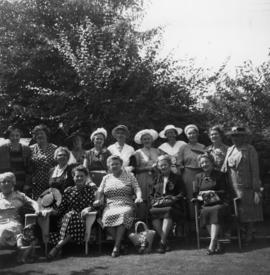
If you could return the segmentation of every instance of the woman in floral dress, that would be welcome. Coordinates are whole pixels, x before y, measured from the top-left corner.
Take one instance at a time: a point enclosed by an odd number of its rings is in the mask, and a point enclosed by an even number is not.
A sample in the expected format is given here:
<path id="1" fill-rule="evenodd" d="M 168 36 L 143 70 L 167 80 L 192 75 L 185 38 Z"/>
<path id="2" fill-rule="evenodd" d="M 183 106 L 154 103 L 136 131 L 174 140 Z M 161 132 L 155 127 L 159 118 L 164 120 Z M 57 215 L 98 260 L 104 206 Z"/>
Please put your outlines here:
<path id="1" fill-rule="evenodd" d="M 47 126 L 43 125 L 37 125 L 33 130 L 33 134 L 35 141 L 36 139 L 36 143 L 30 147 L 32 155 L 31 156 L 33 167 L 33 176 L 32 180 L 33 188 L 32 190 L 33 194 L 33 198 L 36 200 L 39 196 L 41 194 L 49 187 L 49 173 L 50 169 L 56 165 L 54 158 L 54 153 L 57 147 L 57 146 L 53 144 L 48 142 L 49 130 Z"/>

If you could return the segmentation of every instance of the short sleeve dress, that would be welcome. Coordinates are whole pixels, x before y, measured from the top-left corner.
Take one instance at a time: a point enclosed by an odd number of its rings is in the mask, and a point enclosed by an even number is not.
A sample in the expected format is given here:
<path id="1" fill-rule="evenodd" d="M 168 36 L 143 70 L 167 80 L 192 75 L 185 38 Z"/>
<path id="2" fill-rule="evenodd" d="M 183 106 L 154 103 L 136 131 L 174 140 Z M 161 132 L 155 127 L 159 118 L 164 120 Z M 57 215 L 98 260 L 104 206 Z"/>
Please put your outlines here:
<path id="1" fill-rule="evenodd" d="M 113 174 L 109 174 L 104 177 L 102 182 L 99 188 L 99 191 L 104 194 L 105 203 L 105 207 L 103 211 L 102 218 L 102 223 L 104 227 L 114 227 L 124 225 L 124 227 L 129 229 L 132 225 L 134 220 L 134 205 L 133 196 L 137 191 L 140 188 L 136 179 L 132 173 L 123 170 L 122 174 L 119 177 L 115 177 Z"/>
<path id="2" fill-rule="evenodd" d="M 49 189 L 49 173 L 50 169 L 54 167 L 56 163 L 54 159 L 54 153 L 57 147 L 56 145 L 49 143 L 46 149 L 42 149 L 38 144 L 35 144 L 30 147 L 31 151 L 31 156 L 33 167 L 33 191 L 32 189 L 34 199 L 37 200 L 40 194 L 42 194 L 48 187 Z"/>

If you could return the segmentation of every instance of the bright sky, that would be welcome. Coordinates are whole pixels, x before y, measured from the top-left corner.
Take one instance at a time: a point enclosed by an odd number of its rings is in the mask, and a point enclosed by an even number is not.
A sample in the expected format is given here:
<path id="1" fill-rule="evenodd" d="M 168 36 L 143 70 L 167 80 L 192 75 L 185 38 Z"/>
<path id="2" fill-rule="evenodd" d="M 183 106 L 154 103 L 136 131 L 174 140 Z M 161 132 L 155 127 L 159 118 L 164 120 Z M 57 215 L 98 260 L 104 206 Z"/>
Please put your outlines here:
<path id="1" fill-rule="evenodd" d="M 246 60 L 251 59 L 256 65 L 266 60 L 270 46 L 270 0 L 151 0 L 152 3 L 147 7 L 147 13 L 142 25 L 142 29 L 147 29 L 161 25 L 165 27 L 162 55 L 173 53 L 176 59 L 180 59 L 186 57 L 195 57 L 199 65 L 217 68 L 230 56 L 228 68 L 229 70 Z"/>

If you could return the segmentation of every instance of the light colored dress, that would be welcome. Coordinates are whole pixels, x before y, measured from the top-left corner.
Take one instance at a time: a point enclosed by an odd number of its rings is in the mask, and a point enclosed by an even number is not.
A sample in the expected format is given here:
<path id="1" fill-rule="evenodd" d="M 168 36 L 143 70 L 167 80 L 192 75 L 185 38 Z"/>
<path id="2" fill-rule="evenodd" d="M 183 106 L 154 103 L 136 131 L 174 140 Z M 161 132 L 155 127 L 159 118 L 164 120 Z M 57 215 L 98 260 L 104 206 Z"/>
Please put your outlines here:
<path id="1" fill-rule="evenodd" d="M 16 246 L 16 239 L 17 235 L 21 233 L 23 226 L 20 221 L 21 218 L 18 211 L 22 207 L 26 204 L 31 204 L 37 211 L 37 204 L 23 193 L 17 191 L 13 191 L 10 195 L 6 197 L 1 191 L 0 196 L 0 246 Z"/>
<path id="2" fill-rule="evenodd" d="M 201 173 L 201 169 L 198 162 L 198 157 L 199 155 L 204 153 L 205 151 L 205 147 L 203 144 L 197 143 L 194 145 L 192 145 L 188 143 L 180 148 L 178 155 L 179 164 L 180 166 L 183 170 L 182 176 L 186 189 L 189 205 L 189 211 L 192 219 L 194 216 L 194 207 L 192 203 L 189 201 L 192 199 L 194 190 L 193 189 L 194 184 L 196 176 L 200 171 Z"/>
<path id="3" fill-rule="evenodd" d="M 123 161 L 123 167 L 125 168 L 129 167 L 129 164 L 130 158 L 134 153 L 135 151 L 133 147 L 125 143 L 123 147 L 120 146 L 118 142 L 116 142 L 108 147 L 109 152 L 110 151 L 112 155 L 116 155 L 120 157 Z"/>
<path id="4" fill-rule="evenodd" d="M 259 176 L 259 168 L 257 152 L 253 146 L 248 144 L 245 144 L 240 147 L 232 146 L 228 149 L 227 154 L 221 171 L 228 172 L 230 182 L 235 192 L 237 197 L 240 197 L 239 209 L 240 217 L 241 222 L 255 222 L 263 220 L 262 207 L 261 203 L 257 204 L 254 203 L 254 192 L 260 192 L 261 182 Z"/>
<path id="5" fill-rule="evenodd" d="M 151 166 L 156 163 L 157 159 L 159 155 L 160 154 L 158 149 L 154 148 L 150 148 L 150 150 L 147 150 L 144 148 L 137 150 L 134 155 L 136 159 L 136 168 L 145 168 Z M 147 171 L 143 172 L 138 171 L 136 175 L 138 182 L 142 192 L 142 198 L 144 201 L 148 201 L 151 194 L 153 190 L 154 178 L 154 172 Z"/>
<path id="6" fill-rule="evenodd" d="M 174 145 L 175 146 L 172 146 L 167 142 L 164 143 L 159 146 L 158 149 L 160 150 L 161 154 L 166 154 L 170 156 L 171 156 L 172 167 L 172 171 L 175 173 L 180 173 L 179 169 L 177 169 L 177 163 L 179 163 L 178 157 L 178 153 L 181 147 L 185 145 L 186 143 L 186 142 L 178 140 Z"/>
<path id="7" fill-rule="evenodd" d="M 134 220 L 134 203 L 133 198 L 135 193 L 138 191 L 139 187 L 138 183 L 135 177 L 132 173 L 123 170 L 122 174 L 118 177 L 116 177 L 112 174 L 109 174 L 104 177 L 98 191 L 104 194 L 105 203 L 105 207 L 103 211 L 102 218 L 102 223 L 104 227 L 114 227 L 122 225 L 129 229 L 132 225 Z"/>
<path id="8" fill-rule="evenodd" d="M 214 157 L 215 165 L 215 169 L 217 170 L 221 170 L 221 168 L 224 162 L 228 148 L 230 148 L 227 145 L 223 144 L 218 148 L 216 148 L 212 145 L 209 146 L 205 149 Z"/>
<path id="9" fill-rule="evenodd" d="M 39 195 L 43 193 L 45 190 L 49 188 L 49 173 L 50 169 L 54 167 L 56 165 L 56 161 L 54 159 L 54 153 L 57 148 L 57 146 L 53 144 L 49 143 L 46 149 L 42 149 L 38 144 L 35 144 L 30 147 L 32 155 L 31 156 L 32 161 L 33 165 L 33 188 L 32 193 L 33 191 L 33 197 L 35 200 L 38 199 Z"/>

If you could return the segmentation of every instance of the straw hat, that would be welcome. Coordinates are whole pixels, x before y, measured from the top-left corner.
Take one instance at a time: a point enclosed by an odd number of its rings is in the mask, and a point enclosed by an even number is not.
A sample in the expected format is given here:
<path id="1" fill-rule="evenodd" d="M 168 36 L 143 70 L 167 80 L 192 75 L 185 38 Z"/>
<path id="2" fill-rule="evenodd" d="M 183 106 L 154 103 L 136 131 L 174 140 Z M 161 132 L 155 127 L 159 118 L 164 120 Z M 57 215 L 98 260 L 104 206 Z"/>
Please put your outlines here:
<path id="1" fill-rule="evenodd" d="M 119 130 L 121 130 L 125 132 L 126 136 L 127 137 L 128 137 L 130 133 L 129 132 L 128 127 L 124 125 L 120 125 L 116 126 L 116 127 L 112 129 L 112 135 L 115 139 L 116 137 L 116 132 Z"/>
<path id="2" fill-rule="evenodd" d="M 160 137 L 162 138 L 166 138 L 166 131 L 172 130 L 176 131 L 177 135 L 179 135 L 183 132 L 182 128 L 176 127 L 173 125 L 167 125 L 159 134 Z"/>
<path id="3" fill-rule="evenodd" d="M 156 131 L 153 129 L 145 129 L 140 131 L 135 135 L 134 140 L 137 144 L 142 144 L 141 140 L 142 136 L 147 134 L 151 136 L 154 142 L 158 137 L 158 135 L 157 131 Z"/>
<path id="4" fill-rule="evenodd" d="M 98 128 L 91 134 L 90 139 L 92 142 L 93 140 L 95 135 L 100 134 L 104 135 L 105 140 L 107 137 L 107 133 L 106 129 L 102 128 Z"/>
<path id="5" fill-rule="evenodd" d="M 186 126 L 184 130 L 185 135 L 187 135 L 187 132 L 191 129 L 195 129 L 198 133 L 199 131 L 198 127 L 194 124 L 190 124 Z"/>

